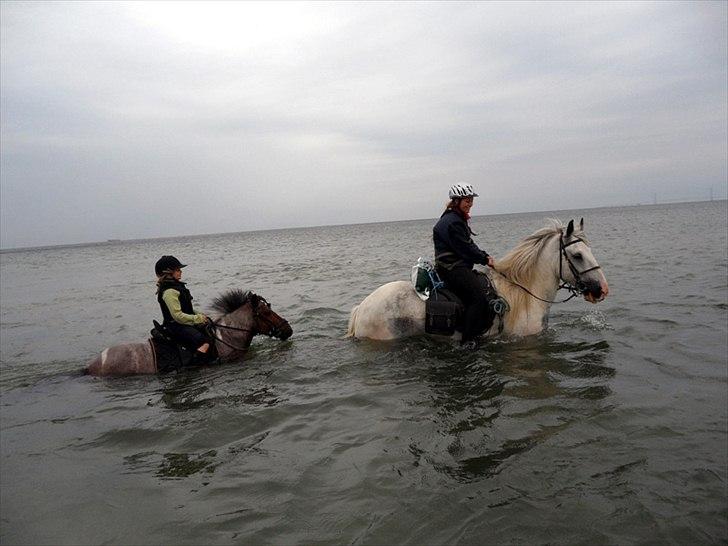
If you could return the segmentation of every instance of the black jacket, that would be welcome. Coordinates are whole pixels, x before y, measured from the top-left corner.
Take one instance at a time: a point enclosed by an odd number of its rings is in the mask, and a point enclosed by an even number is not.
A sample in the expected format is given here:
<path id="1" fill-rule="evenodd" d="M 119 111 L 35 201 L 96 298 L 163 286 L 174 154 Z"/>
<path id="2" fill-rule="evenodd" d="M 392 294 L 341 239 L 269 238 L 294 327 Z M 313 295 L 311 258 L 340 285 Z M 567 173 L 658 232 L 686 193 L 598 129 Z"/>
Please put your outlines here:
<path id="1" fill-rule="evenodd" d="M 433 228 L 433 238 L 436 264 L 449 269 L 462 266 L 472 268 L 474 264 L 481 264 L 486 265 L 489 255 L 475 244 L 472 239 L 472 232 L 464 218 L 455 210 L 446 210 Z"/>
<path id="2" fill-rule="evenodd" d="M 164 319 L 164 323 L 175 322 L 166 304 L 163 299 L 164 292 L 168 289 L 176 289 L 180 294 L 179 299 L 182 312 L 188 314 L 195 314 L 192 303 L 193 298 L 190 292 L 186 287 L 185 283 L 180 281 L 169 280 L 161 283 L 158 292 L 157 297 Z"/>

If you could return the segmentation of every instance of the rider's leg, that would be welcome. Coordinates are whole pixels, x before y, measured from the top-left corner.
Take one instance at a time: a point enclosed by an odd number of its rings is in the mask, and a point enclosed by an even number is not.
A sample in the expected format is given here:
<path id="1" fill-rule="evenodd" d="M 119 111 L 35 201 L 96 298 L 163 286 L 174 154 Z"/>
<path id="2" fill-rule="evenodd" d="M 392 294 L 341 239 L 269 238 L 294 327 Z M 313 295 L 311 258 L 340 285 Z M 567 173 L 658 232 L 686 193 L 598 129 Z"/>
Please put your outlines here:
<path id="1" fill-rule="evenodd" d="M 475 271 L 466 267 L 456 267 L 451 270 L 442 272 L 441 277 L 445 282 L 447 288 L 451 289 L 463 302 L 465 306 L 463 321 L 462 343 L 465 343 L 484 333 L 492 325 L 493 317 L 489 304 L 488 293 L 489 286 L 486 278 Z"/>
<path id="2" fill-rule="evenodd" d="M 180 324 L 175 322 L 172 322 L 167 325 L 167 328 L 172 334 L 176 340 L 190 350 L 205 354 L 210 347 L 209 342 L 203 333 L 198 329 L 193 326 Z"/>

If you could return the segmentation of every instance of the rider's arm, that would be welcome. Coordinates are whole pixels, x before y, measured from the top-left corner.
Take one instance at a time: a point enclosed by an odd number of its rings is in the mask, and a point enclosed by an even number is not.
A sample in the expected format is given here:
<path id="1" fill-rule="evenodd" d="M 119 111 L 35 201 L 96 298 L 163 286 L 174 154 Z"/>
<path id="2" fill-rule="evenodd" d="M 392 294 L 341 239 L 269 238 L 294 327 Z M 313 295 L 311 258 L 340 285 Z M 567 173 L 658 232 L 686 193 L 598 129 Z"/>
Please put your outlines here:
<path id="1" fill-rule="evenodd" d="M 163 292 L 162 298 L 170 312 L 173 319 L 177 322 L 184 325 L 193 325 L 202 324 L 206 321 L 204 315 L 198 313 L 193 315 L 182 312 L 179 298 L 180 292 L 174 289 L 170 288 Z"/>
<path id="2" fill-rule="evenodd" d="M 449 226 L 448 233 L 452 250 L 463 259 L 473 263 L 487 265 L 489 256 L 486 252 L 481 250 L 473 241 L 469 233 L 467 233 L 467 225 L 462 222 L 454 222 Z"/>

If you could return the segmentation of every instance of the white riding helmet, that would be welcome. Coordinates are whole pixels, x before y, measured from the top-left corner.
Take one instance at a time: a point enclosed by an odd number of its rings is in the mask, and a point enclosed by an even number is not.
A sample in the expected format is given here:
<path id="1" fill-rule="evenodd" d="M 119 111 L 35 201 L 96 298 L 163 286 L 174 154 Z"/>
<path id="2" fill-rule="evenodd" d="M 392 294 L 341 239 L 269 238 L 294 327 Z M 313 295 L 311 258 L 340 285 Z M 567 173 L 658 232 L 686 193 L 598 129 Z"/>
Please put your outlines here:
<path id="1" fill-rule="evenodd" d="M 470 184 L 465 185 L 463 184 L 456 184 L 451 186 L 449 192 L 449 196 L 451 199 L 456 198 L 477 197 L 478 195 Z"/>

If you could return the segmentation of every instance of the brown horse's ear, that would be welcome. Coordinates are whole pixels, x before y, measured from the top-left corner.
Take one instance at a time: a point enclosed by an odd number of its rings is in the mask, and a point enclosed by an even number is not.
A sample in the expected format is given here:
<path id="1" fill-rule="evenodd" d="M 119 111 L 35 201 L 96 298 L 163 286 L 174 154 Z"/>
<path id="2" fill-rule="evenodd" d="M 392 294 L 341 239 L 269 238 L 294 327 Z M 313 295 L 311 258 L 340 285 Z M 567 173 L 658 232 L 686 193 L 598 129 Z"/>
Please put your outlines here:
<path id="1" fill-rule="evenodd" d="M 568 224 L 565 236 L 567 238 L 571 236 L 573 234 L 574 230 L 574 223 L 573 218 Z"/>
<path id="2" fill-rule="evenodd" d="M 582 217 L 580 221 L 580 231 L 583 231 L 584 227 L 584 218 Z"/>

